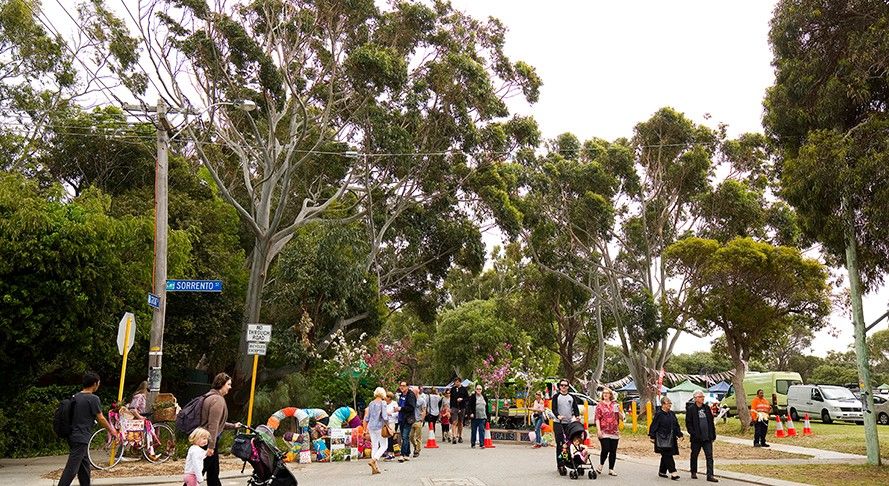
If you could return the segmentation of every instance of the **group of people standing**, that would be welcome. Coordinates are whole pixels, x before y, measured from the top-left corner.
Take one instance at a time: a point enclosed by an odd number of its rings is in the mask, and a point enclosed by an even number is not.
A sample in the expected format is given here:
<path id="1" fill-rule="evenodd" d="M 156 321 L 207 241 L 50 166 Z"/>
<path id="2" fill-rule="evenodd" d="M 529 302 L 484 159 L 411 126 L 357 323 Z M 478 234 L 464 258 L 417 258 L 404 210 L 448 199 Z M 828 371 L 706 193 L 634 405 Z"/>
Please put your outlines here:
<path id="1" fill-rule="evenodd" d="M 483 450 L 485 425 L 490 416 L 490 403 L 481 385 L 476 385 L 474 393 L 470 394 L 459 377 L 455 377 L 453 385 L 441 394 L 433 387 L 427 391 L 418 386 L 410 386 L 404 381 L 399 383 L 397 396 L 381 387 L 376 388 L 373 399 L 364 410 L 364 424 L 371 437 L 371 460 L 369 464 L 372 474 L 379 474 L 378 460 L 396 460 L 396 443 L 400 452 L 397 457 L 398 463 L 419 457 L 422 450 L 423 429 L 430 424 L 433 428 L 441 424 L 443 441 L 454 444 L 463 443 L 463 426 L 466 419 L 471 419 L 471 430 L 470 447 L 475 448 L 477 443 Z"/>

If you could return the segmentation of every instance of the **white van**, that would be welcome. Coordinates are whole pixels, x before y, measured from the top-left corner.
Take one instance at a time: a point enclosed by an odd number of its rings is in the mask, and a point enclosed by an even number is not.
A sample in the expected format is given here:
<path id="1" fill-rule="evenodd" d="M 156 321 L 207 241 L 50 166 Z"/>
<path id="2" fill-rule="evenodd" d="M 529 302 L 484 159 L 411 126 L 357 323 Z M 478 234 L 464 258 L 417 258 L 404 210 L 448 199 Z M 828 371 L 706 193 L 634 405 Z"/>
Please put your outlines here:
<path id="1" fill-rule="evenodd" d="M 793 420 L 797 421 L 807 413 L 813 418 L 820 418 L 824 423 L 829 424 L 836 420 L 863 423 L 862 405 L 849 388 L 840 386 L 826 385 L 794 385 L 789 387 L 788 394 L 788 409 Z"/>

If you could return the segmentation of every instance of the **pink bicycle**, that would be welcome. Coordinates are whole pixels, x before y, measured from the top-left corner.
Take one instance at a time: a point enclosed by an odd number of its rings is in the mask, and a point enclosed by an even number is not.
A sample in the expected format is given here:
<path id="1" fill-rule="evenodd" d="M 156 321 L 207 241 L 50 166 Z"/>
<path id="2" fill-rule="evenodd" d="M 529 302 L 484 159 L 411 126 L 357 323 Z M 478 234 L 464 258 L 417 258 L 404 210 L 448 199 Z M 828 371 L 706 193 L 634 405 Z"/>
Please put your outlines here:
<path id="1" fill-rule="evenodd" d="M 109 423 L 120 432 L 121 441 L 111 437 L 106 428 L 101 428 L 93 434 L 90 440 L 88 452 L 89 459 L 92 466 L 98 469 L 110 469 L 120 462 L 125 454 L 137 456 L 141 453 L 150 463 L 163 463 L 175 455 L 176 445 L 175 433 L 171 427 L 165 424 L 154 424 L 147 418 L 142 420 L 130 419 L 122 419 L 115 408 L 108 412 Z"/>

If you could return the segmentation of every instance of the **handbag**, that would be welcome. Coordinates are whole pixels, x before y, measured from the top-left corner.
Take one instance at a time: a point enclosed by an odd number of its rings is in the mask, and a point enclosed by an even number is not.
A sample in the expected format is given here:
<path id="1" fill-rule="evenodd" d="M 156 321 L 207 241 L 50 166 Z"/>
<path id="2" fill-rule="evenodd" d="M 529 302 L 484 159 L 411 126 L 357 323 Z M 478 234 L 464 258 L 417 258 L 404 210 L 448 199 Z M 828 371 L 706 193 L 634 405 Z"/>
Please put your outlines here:
<path id="1" fill-rule="evenodd" d="M 394 435 L 390 425 L 389 423 L 385 423 L 382 428 L 381 431 L 381 436 L 384 438 L 388 438 Z"/>
<path id="2" fill-rule="evenodd" d="M 660 449 L 672 449 L 673 445 L 673 441 L 671 435 L 666 435 L 656 434 L 656 446 Z"/>

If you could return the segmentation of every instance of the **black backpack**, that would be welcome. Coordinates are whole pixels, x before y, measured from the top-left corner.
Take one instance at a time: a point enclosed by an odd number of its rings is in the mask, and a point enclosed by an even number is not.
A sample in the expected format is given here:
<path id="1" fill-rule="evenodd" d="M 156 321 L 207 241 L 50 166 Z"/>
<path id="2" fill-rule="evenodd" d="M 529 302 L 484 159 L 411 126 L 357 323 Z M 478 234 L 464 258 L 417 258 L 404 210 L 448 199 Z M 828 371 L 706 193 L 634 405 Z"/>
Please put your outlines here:
<path id="1" fill-rule="evenodd" d="M 53 417 L 53 429 L 55 433 L 59 438 L 66 439 L 71 435 L 72 431 L 74 410 L 75 410 L 75 396 L 73 395 L 70 397 L 62 400 L 56 410 Z"/>
<path id="2" fill-rule="evenodd" d="M 185 405 L 178 413 L 175 420 L 176 428 L 182 433 L 189 434 L 201 425 L 201 414 L 203 405 L 205 398 L 211 393 L 207 393 L 194 398 Z"/>

